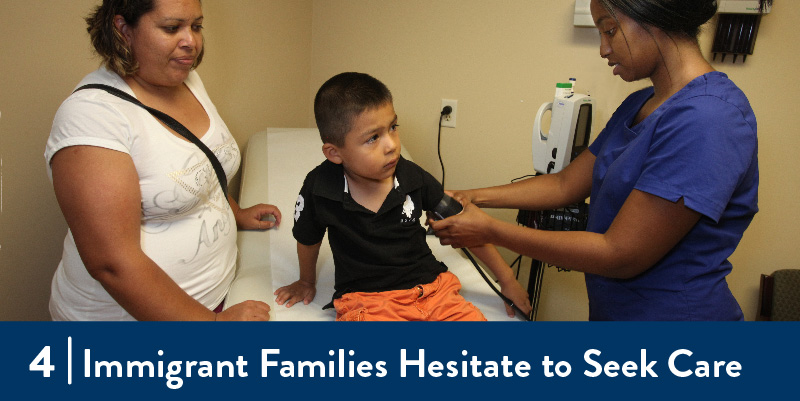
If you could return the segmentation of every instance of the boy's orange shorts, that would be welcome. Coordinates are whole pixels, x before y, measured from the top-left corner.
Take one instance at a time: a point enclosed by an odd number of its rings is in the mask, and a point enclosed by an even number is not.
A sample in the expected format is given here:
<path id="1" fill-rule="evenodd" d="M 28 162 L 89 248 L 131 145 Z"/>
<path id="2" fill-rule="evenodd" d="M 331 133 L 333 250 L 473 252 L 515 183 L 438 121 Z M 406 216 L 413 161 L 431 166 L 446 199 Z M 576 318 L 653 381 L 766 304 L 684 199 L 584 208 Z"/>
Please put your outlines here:
<path id="1" fill-rule="evenodd" d="M 480 310 L 461 296 L 459 292 L 461 288 L 460 282 L 456 276 L 449 272 L 443 272 L 433 282 L 416 286 L 410 289 L 379 292 L 362 292 L 348 293 L 333 301 L 337 313 L 336 321 L 487 321 Z"/>

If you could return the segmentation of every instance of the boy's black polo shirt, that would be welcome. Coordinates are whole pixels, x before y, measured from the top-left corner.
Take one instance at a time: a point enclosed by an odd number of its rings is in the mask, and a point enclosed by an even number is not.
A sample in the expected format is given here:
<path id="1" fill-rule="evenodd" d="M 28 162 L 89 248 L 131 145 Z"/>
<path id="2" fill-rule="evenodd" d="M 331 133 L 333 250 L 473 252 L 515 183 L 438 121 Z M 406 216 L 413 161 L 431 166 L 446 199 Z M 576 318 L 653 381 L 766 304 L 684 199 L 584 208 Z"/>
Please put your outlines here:
<path id="1" fill-rule="evenodd" d="M 443 196 L 443 188 L 435 178 L 411 161 L 400 157 L 395 174 L 395 187 L 387 196 L 377 213 L 372 212 L 354 201 L 349 193 L 345 192 L 345 180 L 342 166 L 326 160 L 307 175 L 296 204 L 293 233 L 296 240 L 305 245 L 317 244 L 323 239 L 327 228 L 335 266 L 335 299 L 348 292 L 376 292 L 411 288 L 416 285 L 430 283 L 447 268 L 437 261 L 427 244 L 425 229 L 419 224 L 425 210 L 433 210 Z"/>

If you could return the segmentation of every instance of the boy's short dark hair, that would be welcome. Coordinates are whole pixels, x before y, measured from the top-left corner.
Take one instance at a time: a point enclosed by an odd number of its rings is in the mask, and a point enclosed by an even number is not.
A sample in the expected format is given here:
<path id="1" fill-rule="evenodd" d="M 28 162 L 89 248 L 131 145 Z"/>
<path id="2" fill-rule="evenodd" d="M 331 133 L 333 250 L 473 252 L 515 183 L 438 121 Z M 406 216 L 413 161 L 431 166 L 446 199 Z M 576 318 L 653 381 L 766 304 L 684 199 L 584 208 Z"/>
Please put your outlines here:
<path id="1" fill-rule="evenodd" d="M 323 143 L 329 143 L 340 147 L 344 145 L 346 135 L 352 127 L 354 119 L 365 110 L 393 102 L 390 90 L 381 82 L 368 74 L 352 72 L 345 72 L 332 77 L 322 85 L 315 96 L 314 107 L 315 119 Z"/>

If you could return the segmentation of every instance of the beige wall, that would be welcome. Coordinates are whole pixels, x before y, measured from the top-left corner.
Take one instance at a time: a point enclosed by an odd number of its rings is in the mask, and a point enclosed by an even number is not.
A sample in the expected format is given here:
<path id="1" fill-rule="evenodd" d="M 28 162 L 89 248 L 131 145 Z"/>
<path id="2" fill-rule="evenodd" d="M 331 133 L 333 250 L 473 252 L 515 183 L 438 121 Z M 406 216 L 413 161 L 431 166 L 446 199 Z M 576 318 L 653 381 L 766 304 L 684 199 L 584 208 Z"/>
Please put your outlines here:
<path id="1" fill-rule="evenodd" d="M 436 151 L 436 130 L 440 98 L 458 99 L 458 127 L 443 130 L 442 142 L 449 189 L 500 184 L 532 172 L 530 149 L 533 113 L 552 96 L 554 83 L 573 76 L 578 78 L 578 91 L 591 93 L 596 99 L 595 128 L 599 130 L 625 95 L 646 83 L 627 84 L 614 77 L 598 55 L 596 30 L 571 26 L 573 1 L 535 0 L 402 0 L 204 0 L 207 56 L 199 70 L 213 99 L 242 148 L 251 134 L 269 126 L 314 126 L 310 102 L 322 81 L 345 70 L 367 72 L 384 81 L 393 91 L 404 142 L 417 162 L 437 176 L 440 172 Z M 50 278 L 59 258 L 66 228 L 45 173 L 42 152 L 56 108 L 81 77 L 98 65 L 90 53 L 81 18 L 97 1 L 75 0 L 69 2 L 0 0 L 0 158 L 2 162 L 2 208 L 0 212 L 0 320 L 46 320 Z M 800 226 L 793 206 L 797 205 L 800 161 L 792 156 L 800 146 L 800 114 L 791 109 L 792 74 L 800 63 L 800 55 L 786 47 L 800 40 L 792 25 L 800 19 L 800 4 L 780 0 L 763 22 L 754 54 L 743 64 L 714 64 L 730 75 L 747 93 L 758 117 L 760 129 L 760 211 L 732 259 L 735 268 L 728 280 L 749 321 L 754 317 L 759 275 L 780 268 L 797 267 Z M 582 274 L 546 271 L 539 317 L 545 320 L 584 320 L 587 316 Z M 498 210 L 494 215 L 512 222 L 515 212 Z M 707 51 L 709 34 L 701 39 Z"/>
<path id="2" fill-rule="evenodd" d="M 244 150 L 249 136 L 268 127 L 308 127 L 308 116 L 312 111 L 308 93 L 311 53 L 311 16 L 312 4 L 310 0 L 204 0 L 204 21 L 207 54 L 202 65 L 198 70 L 214 103 L 239 144 Z M 231 181 L 231 193 L 238 193 L 239 175 Z"/>
<path id="3" fill-rule="evenodd" d="M 47 307 L 50 280 L 61 253 L 61 246 L 66 230 L 66 225 L 61 215 L 46 174 L 43 153 L 55 110 L 84 74 L 98 66 L 91 58 L 82 18 L 95 2 L 87 0 L 65 2 L 1 0 L 0 5 L 0 128 L 0 157 L 2 161 L 2 209 L 0 213 L 0 320 L 40 320 L 49 318 Z"/>

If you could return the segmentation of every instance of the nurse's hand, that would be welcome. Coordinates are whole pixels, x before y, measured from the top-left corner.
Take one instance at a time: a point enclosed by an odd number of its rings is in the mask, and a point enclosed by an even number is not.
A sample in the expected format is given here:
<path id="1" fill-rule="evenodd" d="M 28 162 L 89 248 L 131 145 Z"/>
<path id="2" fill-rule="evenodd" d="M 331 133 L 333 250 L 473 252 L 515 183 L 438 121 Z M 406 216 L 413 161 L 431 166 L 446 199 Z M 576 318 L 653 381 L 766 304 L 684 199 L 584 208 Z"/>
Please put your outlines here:
<path id="1" fill-rule="evenodd" d="M 474 202 L 474 195 L 472 190 L 446 190 L 445 193 L 449 195 L 449 196 L 463 204 L 466 203 L 470 203 Z"/>
<path id="2" fill-rule="evenodd" d="M 455 248 L 459 248 L 477 246 L 492 242 L 491 238 L 492 228 L 495 224 L 495 220 L 476 206 L 466 201 L 462 203 L 464 210 L 459 214 L 443 220 L 428 222 L 439 239 L 442 245 L 450 245 Z"/>

